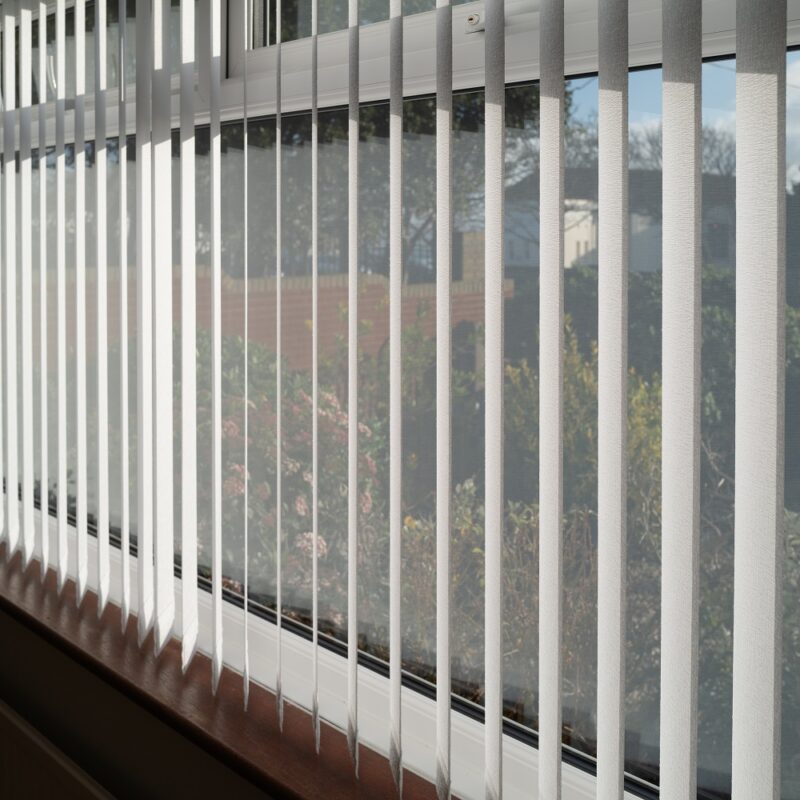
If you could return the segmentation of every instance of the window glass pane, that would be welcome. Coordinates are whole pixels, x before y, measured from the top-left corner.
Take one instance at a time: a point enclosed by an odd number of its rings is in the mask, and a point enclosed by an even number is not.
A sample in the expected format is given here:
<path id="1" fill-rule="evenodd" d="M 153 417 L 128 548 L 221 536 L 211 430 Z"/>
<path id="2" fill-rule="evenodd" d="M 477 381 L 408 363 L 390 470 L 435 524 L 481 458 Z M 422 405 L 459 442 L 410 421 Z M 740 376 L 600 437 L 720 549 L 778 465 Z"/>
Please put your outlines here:
<path id="1" fill-rule="evenodd" d="M 180 129 L 172 129 L 171 134 L 171 192 L 172 214 L 172 293 L 173 333 L 172 337 L 173 351 L 173 469 L 175 477 L 173 488 L 173 546 L 177 563 L 181 563 L 182 549 L 182 464 L 181 459 L 183 443 L 182 432 L 182 412 L 183 392 L 182 369 L 182 306 L 183 276 L 181 260 L 181 246 L 183 231 L 183 221 L 181 213 L 181 188 Z M 190 400 L 196 404 L 196 396 Z"/>
<path id="2" fill-rule="evenodd" d="M 626 769 L 656 783 L 659 759 L 660 609 L 661 377 L 661 70 L 632 71 L 629 80 L 630 169 L 629 186 L 630 217 L 629 274 L 628 500 L 627 649 L 626 656 Z"/>
<path id="3" fill-rule="evenodd" d="M 235 122 L 222 125 L 222 184 L 223 188 L 221 257 L 222 273 L 222 342 L 222 479 L 223 571 L 228 587 L 241 593 L 244 579 L 244 479 L 245 475 L 244 402 L 244 250 L 243 246 L 244 194 L 243 123 Z"/>
<path id="4" fill-rule="evenodd" d="M 225 589 L 242 593 L 245 518 L 250 539 L 250 597 L 265 606 L 274 606 L 277 468 L 281 469 L 284 609 L 300 625 L 311 613 L 311 119 L 308 113 L 285 115 L 283 125 L 282 360 L 277 361 L 277 279 L 275 274 L 275 124 L 270 118 L 250 121 L 250 195 L 245 206 L 243 123 L 227 122 L 222 128 L 223 524 Z M 730 796 L 735 397 L 735 65 L 731 59 L 706 63 L 703 68 L 702 422 L 698 787 L 719 797 Z M 646 781 L 658 782 L 660 650 L 662 252 L 661 70 L 630 73 L 629 417 L 626 768 Z M 596 753 L 597 642 L 597 78 L 567 80 L 564 363 L 564 744 L 592 757 Z M 507 718 L 534 730 L 538 722 L 539 88 L 520 84 L 506 90 L 504 687 Z M 428 96 L 404 102 L 403 187 L 403 653 L 405 669 L 435 682 L 435 100 Z M 453 688 L 466 702 L 483 703 L 483 321 L 484 320 L 484 159 L 482 92 L 459 92 L 454 101 L 453 388 Z M 389 347 L 388 104 L 377 103 L 361 109 L 358 312 L 359 646 L 380 659 L 388 655 Z M 321 631 L 344 640 L 347 626 L 347 113 L 342 108 L 319 112 L 319 530 Z M 800 474 L 794 409 L 800 394 L 798 341 L 800 239 L 787 225 L 786 553 L 783 681 L 783 797 L 800 798 Z M 75 158 L 73 144 L 66 145 L 67 463 L 70 513 L 75 514 L 76 424 L 76 307 L 87 310 L 89 519 L 96 513 L 96 211 L 93 142 L 86 143 L 86 220 L 75 219 Z M 117 140 L 108 140 L 108 315 L 111 527 L 120 525 L 120 348 L 129 348 L 130 473 L 136 475 L 135 141 L 128 139 L 128 265 L 119 265 Z M 197 128 L 198 528 L 201 575 L 210 576 L 211 519 L 211 274 L 208 127 Z M 57 463 L 55 154 L 47 162 L 50 469 L 47 484 L 55 491 Z M 788 55 L 787 203 L 790 220 L 800 185 L 800 57 Z M 180 462 L 180 269 L 175 269 L 176 470 Z M 177 132 L 173 132 L 173 264 L 178 265 L 181 237 Z M 75 227 L 86 223 L 87 297 L 76 299 Z M 129 281 L 129 333 L 119 332 L 119 281 Z M 283 411 L 282 463 L 277 464 L 276 411 Z M 245 341 L 248 341 L 247 439 L 244 431 Z M 136 479 L 131 482 L 131 523 L 136 538 Z M 249 222 L 249 270 L 244 269 L 245 212 Z M 38 200 L 38 161 L 33 172 L 34 203 Z M 244 328 L 245 286 L 248 291 L 249 329 Z M 249 505 L 244 507 L 244 478 L 249 475 Z M 180 476 L 176 477 L 176 513 L 180 510 Z M 34 279 L 34 327 L 39 313 Z"/>
<path id="5" fill-rule="evenodd" d="M 282 438 L 283 537 L 284 553 L 283 585 L 284 613 L 307 620 L 311 601 L 311 492 L 312 472 L 311 401 L 312 321 L 311 267 L 311 115 L 295 115 L 284 118 L 282 129 L 283 204 L 282 209 L 283 242 L 282 327 Z"/>
<path id="6" fill-rule="evenodd" d="M 66 270 L 66 354 L 67 364 L 66 375 L 67 465 L 68 505 L 70 517 L 74 519 L 76 508 L 77 447 L 76 426 L 77 417 L 76 394 L 77 383 L 76 378 L 76 297 L 75 240 L 76 212 L 74 201 L 66 201 L 66 250 L 65 254 Z M 75 144 L 66 144 L 65 193 L 67 198 L 74 198 L 76 185 L 75 154 Z"/>
<path id="7" fill-rule="evenodd" d="M 95 85 L 95 4 L 87 5 L 85 12 L 85 89 L 87 96 L 93 97 L 94 93 Z"/>
<path id="8" fill-rule="evenodd" d="M 196 190 L 196 286 L 197 374 L 197 508 L 198 572 L 206 578 L 211 577 L 212 463 L 211 415 L 212 411 L 211 388 L 211 315 L 212 311 L 210 238 L 211 226 L 210 195 L 210 142 L 209 127 L 196 127 L 196 166 L 195 170 Z"/>
<path id="9" fill-rule="evenodd" d="M 783 692 L 782 721 L 782 797 L 798 800 L 800 796 L 800 672 L 800 228 L 794 223 L 800 210 L 800 53 L 792 52 L 787 55 L 787 337 L 786 412 L 786 473 L 785 496 L 786 556 L 784 561 Z"/>
<path id="10" fill-rule="evenodd" d="M 387 345 L 389 321 L 389 290 L 388 216 L 389 212 L 388 105 L 381 103 L 362 108 L 360 116 L 359 171 L 359 247 L 358 334 L 359 394 L 358 401 L 359 437 L 359 578 L 358 603 L 360 646 L 383 659 L 388 657 L 389 598 L 388 587 L 389 531 L 389 354 Z"/>
<path id="11" fill-rule="evenodd" d="M 104 0 L 107 4 L 106 59 L 108 89 L 116 89 L 119 81 L 119 5 L 117 0 Z M 94 94 L 94 60 L 96 3 L 87 1 L 85 16 L 85 56 L 86 62 L 85 84 L 87 96 Z M 65 33 L 66 95 L 68 99 L 74 97 L 75 74 L 74 7 L 65 10 Z M 46 43 L 47 51 L 47 80 L 46 97 L 49 102 L 56 99 L 56 14 L 51 12 L 47 17 Z M 135 83 L 136 21 L 135 0 L 127 0 L 126 26 L 127 46 L 124 65 L 127 83 Z M 169 27 L 171 62 L 170 66 L 172 74 L 178 74 L 180 67 L 180 33 L 179 0 L 171 0 L 171 13 Z M 39 101 L 39 49 L 38 18 L 34 17 L 32 27 L 32 60 L 33 82 L 32 101 L 35 105 Z M 17 33 L 17 66 L 19 69 L 19 27 Z"/>
<path id="12" fill-rule="evenodd" d="M 435 310 L 436 297 L 435 182 L 435 102 L 429 98 L 404 102 L 403 178 L 403 226 L 402 379 L 403 451 L 402 455 L 403 575 L 403 658 L 412 670 L 428 678 L 434 678 L 435 651 L 435 508 L 436 470 L 435 355 L 436 351 Z M 456 594 L 454 605 L 459 606 Z"/>
<path id="13" fill-rule="evenodd" d="M 76 56 L 75 39 L 75 9 L 72 7 L 65 10 L 65 52 L 64 56 L 66 76 L 65 96 L 68 100 L 75 98 L 75 60 Z"/>
<path id="14" fill-rule="evenodd" d="M 23 319 L 22 304 L 22 268 L 21 249 L 22 215 L 18 210 L 15 217 L 16 253 L 16 262 L 15 266 L 16 278 L 16 338 L 17 344 L 16 361 L 17 427 L 16 431 L 17 449 L 17 479 L 21 482 L 23 474 L 23 454 L 24 442 L 22 430 L 23 399 L 22 394 L 22 354 L 20 346 L 22 339 L 22 323 Z M 21 178 L 21 159 L 18 151 L 15 160 L 15 190 L 16 194 L 15 201 L 17 209 L 21 208 L 22 183 Z M 16 101 L 19 102 L 19 94 Z"/>
<path id="15" fill-rule="evenodd" d="M 311 33 L 311 0 L 281 0 L 281 41 L 286 42 L 309 37 Z M 255 48 L 276 44 L 276 23 L 277 3 L 273 0 L 256 0 L 253 9 L 253 39 Z M 318 28 L 320 34 L 342 30 L 348 27 L 348 0 L 320 0 L 318 8 Z M 359 4 L 359 22 L 362 26 L 387 20 L 389 16 L 389 4 L 384 0 L 363 0 Z M 407 16 L 414 14 L 433 10 L 435 6 L 434 0 L 403 0 L 403 14 Z M 455 6 L 471 0 L 454 0 Z"/>
<path id="16" fill-rule="evenodd" d="M 120 57 L 119 26 L 119 4 L 117 0 L 107 0 L 107 84 L 109 88 L 117 87 L 119 83 Z M 127 49 L 125 56 L 124 72 L 127 83 L 135 83 L 136 28 L 136 6 L 135 0 L 126 0 L 126 39 Z M 179 20 L 173 7 L 170 35 L 171 37 L 173 58 L 172 73 L 178 72 L 179 45 Z M 176 0 L 171 0 L 174 8 Z"/>
<path id="17" fill-rule="evenodd" d="M 567 102 L 565 164 L 564 257 L 565 279 L 564 385 L 564 547 L 563 740 L 567 744 L 593 756 L 596 748 L 597 624 L 597 346 L 598 327 L 597 306 L 597 276 L 598 262 L 597 239 L 597 124 L 598 80 L 594 77 L 566 81 Z"/>
<path id="18" fill-rule="evenodd" d="M 504 409 L 505 441 L 504 487 L 506 514 L 504 537 L 504 670 L 506 715 L 529 727 L 536 728 L 538 709 L 538 540 L 539 466 L 538 455 L 539 271 L 539 99 L 538 84 L 509 88 L 506 99 L 505 280 L 506 284 L 504 353 L 505 365 Z M 482 272 L 468 276 L 483 238 L 482 224 L 472 234 L 464 233 L 464 283 L 482 276 Z M 466 351 L 472 361 L 472 346 L 477 360 L 481 358 L 479 337 Z M 476 611 L 482 599 L 480 587 L 474 589 Z M 462 343 L 453 357 L 460 362 Z M 476 266 L 482 271 L 483 252 Z M 469 442 L 468 427 L 462 435 Z M 464 582 L 476 580 L 467 576 Z M 468 369 L 467 362 L 459 369 Z"/>
<path id="19" fill-rule="evenodd" d="M 85 263 L 86 267 L 85 294 L 82 305 L 78 303 L 77 308 L 85 308 L 86 344 L 86 407 L 85 412 L 87 419 L 86 429 L 87 475 L 87 502 L 89 524 L 95 524 L 97 519 L 97 433 L 98 429 L 97 376 L 98 353 L 97 348 L 97 270 L 95 221 L 96 213 L 95 145 L 94 141 L 87 141 L 85 147 L 85 220 Z"/>
<path id="20" fill-rule="evenodd" d="M 698 701 L 698 784 L 711 792 L 730 793 L 732 686 L 733 564 L 734 516 L 735 281 L 735 64 L 733 60 L 708 62 L 703 66 L 702 153 L 703 191 L 702 224 L 702 378 L 701 421 L 700 642 L 700 659 Z"/>
<path id="21" fill-rule="evenodd" d="M 319 281 L 318 331 L 319 361 L 319 469 L 319 614 L 321 627 L 330 633 L 340 629 L 347 616 L 348 477 L 347 436 L 349 422 L 347 389 L 348 385 L 348 205 L 348 112 L 344 109 L 321 113 L 319 117 Z M 369 499 L 363 491 L 360 496 L 362 509 Z"/>
<path id="22" fill-rule="evenodd" d="M 277 309 L 275 239 L 275 121 L 262 119 L 250 122 L 248 133 L 248 172 L 250 187 L 247 212 L 249 228 L 248 272 L 247 277 L 249 314 L 248 347 L 248 384 L 249 402 L 248 433 L 249 489 L 248 520 L 250 571 L 249 579 L 250 597 L 265 606 L 274 608 L 276 591 L 276 536 L 277 524 L 276 485 L 277 467 L 276 428 L 277 394 L 276 321 Z"/>
<path id="23" fill-rule="evenodd" d="M 49 201 L 56 196 L 55 150 L 49 147 L 46 164 L 48 201 L 46 222 L 47 230 L 47 314 L 48 336 L 48 440 L 49 462 L 47 481 L 49 495 L 54 506 L 56 500 L 58 452 L 57 427 L 57 347 L 58 337 L 56 327 L 57 323 L 56 292 L 56 223 L 55 202 Z"/>
<path id="24" fill-rule="evenodd" d="M 109 359 L 108 370 L 109 392 L 109 463 L 110 519 L 112 530 L 119 529 L 122 521 L 122 458 L 121 423 L 122 403 L 121 386 L 122 348 L 128 348 L 128 368 L 129 396 L 136 384 L 135 351 L 132 347 L 136 304 L 135 283 L 132 279 L 135 268 L 135 141 L 132 136 L 127 139 L 127 219 L 125 224 L 128 260 L 123 266 L 120 261 L 119 185 L 120 181 L 119 146 L 117 137 L 107 141 L 107 169 L 108 179 L 107 200 L 108 216 L 108 339 Z M 128 333 L 120 330 L 120 283 L 127 281 L 128 307 Z M 133 442 L 135 440 L 135 414 L 128 414 L 128 423 Z M 135 491 L 129 490 L 129 506 L 133 515 L 136 498 Z M 131 459 L 129 467 L 130 475 L 135 475 L 135 459 Z"/>

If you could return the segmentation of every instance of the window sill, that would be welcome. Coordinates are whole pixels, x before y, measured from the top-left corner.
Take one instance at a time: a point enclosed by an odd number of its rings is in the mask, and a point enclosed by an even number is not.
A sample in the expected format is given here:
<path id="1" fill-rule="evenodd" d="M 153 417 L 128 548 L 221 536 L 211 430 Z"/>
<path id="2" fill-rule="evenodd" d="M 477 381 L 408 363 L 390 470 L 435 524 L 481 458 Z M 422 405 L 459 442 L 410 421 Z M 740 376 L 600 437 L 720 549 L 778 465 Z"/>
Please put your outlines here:
<path id="1" fill-rule="evenodd" d="M 119 607 L 110 604 L 98 620 L 96 596 L 90 591 L 79 609 L 75 603 L 75 584 L 70 580 L 61 595 L 57 592 L 55 572 L 49 570 L 42 588 L 38 561 L 24 569 L 20 553 L 7 560 L 7 545 L 0 545 L 0 609 L 64 654 L 269 795 L 303 798 L 357 798 L 393 796 L 395 790 L 386 758 L 362 745 L 360 752 L 360 778 L 355 778 L 344 733 L 323 723 L 320 756 L 315 753 L 311 717 L 304 711 L 287 703 L 282 734 L 278 729 L 274 695 L 257 684 L 251 684 L 248 712 L 244 712 L 242 679 L 230 669 L 224 671 L 216 698 L 211 693 L 211 667 L 209 658 L 198 652 L 185 675 L 181 671 L 180 643 L 173 639 L 156 660 L 151 641 L 139 649 L 134 619 L 121 631 Z M 408 770 L 404 778 L 410 797 L 436 797 L 433 785 Z"/>

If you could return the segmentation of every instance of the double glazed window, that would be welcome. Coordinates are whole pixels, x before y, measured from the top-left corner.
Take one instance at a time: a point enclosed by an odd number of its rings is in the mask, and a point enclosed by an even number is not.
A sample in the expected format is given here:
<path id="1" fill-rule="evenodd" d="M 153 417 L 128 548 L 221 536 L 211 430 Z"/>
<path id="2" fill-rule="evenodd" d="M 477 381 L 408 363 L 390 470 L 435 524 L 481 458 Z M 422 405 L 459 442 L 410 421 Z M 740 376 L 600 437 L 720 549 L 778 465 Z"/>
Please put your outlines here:
<path id="1" fill-rule="evenodd" d="M 348 640 L 348 364 L 358 361 L 357 527 L 359 649 L 377 670 L 390 658 L 390 109 L 385 97 L 360 105 L 358 219 L 357 353 L 348 348 L 348 108 L 319 108 L 317 276 L 312 271 L 312 104 L 281 116 L 281 277 L 277 273 L 276 122 L 274 113 L 254 113 L 244 123 L 241 72 L 224 82 L 221 139 L 221 442 L 213 442 L 214 340 L 212 136 L 202 107 L 195 128 L 197 564 L 202 586 L 213 578 L 213 459 L 221 451 L 222 579 L 228 600 L 240 604 L 246 583 L 250 610 L 267 626 L 278 613 L 292 631 L 310 637 L 314 576 L 312 519 L 317 516 L 318 633 L 329 647 Z M 704 797 L 729 797 L 731 780 L 735 481 L 736 63 L 732 56 L 704 62 L 702 103 L 702 385 L 700 511 L 698 789 Z M 625 684 L 625 768 L 642 790 L 659 782 L 662 437 L 662 74 L 657 66 L 629 72 L 627 675 Z M 597 751 L 598 620 L 598 80 L 593 74 L 565 78 L 564 294 L 563 384 L 563 744 L 589 770 Z M 509 82 L 505 91 L 503 698 L 508 733 L 533 742 L 538 723 L 540 85 L 532 80 Z M 480 717 L 485 691 L 485 96 L 478 80 L 453 95 L 451 659 L 456 708 Z M 402 103 L 402 667 L 422 692 L 436 683 L 436 99 L 428 90 Z M 120 218 L 119 132 L 108 139 L 107 235 L 111 244 L 127 229 L 129 262 L 120 264 L 116 245 L 109 245 L 107 285 L 109 503 L 112 538 L 122 523 L 122 491 L 129 490 L 131 543 L 137 544 L 137 480 L 123 487 L 122 462 L 137 476 L 137 150 L 132 99 L 127 133 L 127 218 Z M 785 559 L 784 561 L 782 797 L 800 800 L 800 239 L 787 225 Z M 86 418 L 88 453 L 97 450 L 97 339 L 95 141 L 85 142 L 86 216 L 80 220 L 69 198 L 75 197 L 75 145 L 66 143 L 66 287 L 75 296 L 75 227 L 84 224 L 86 239 L 86 296 L 67 306 L 67 460 L 70 510 L 75 510 L 76 420 Z M 58 304 L 56 151 L 48 141 L 44 184 L 37 179 L 41 162 L 33 149 L 32 208 L 38 209 L 40 184 L 48 194 L 46 219 L 32 215 L 34 281 L 46 281 L 49 352 L 56 353 Z M 180 570 L 182 205 L 180 119 L 172 120 L 175 561 Z M 785 189 L 789 220 L 800 211 L 800 56 L 787 53 L 787 176 Z M 256 3 L 248 62 L 252 107 L 267 109 L 274 76 L 259 69 L 275 43 L 275 3 Z M 38 381 L 47 381 L 48 475 L 41 474 L 41 434 L 35 429 L 35 483 L 57 498 L 58 401 L 55 358 L 45 375 L 35 370 L 34 398 L 40 397 Z M 108 3 L 108 86 L 135 75 L 136 4 L 128 2 L 128 47 L 125 66 L 116 45 L 117 3 Z M 283 42 L 307 38 L 311 32 L 310 2 L 283 2 Z M 77 407 L 76 315 L 86 315 L 86 407 Z M 317 492 L 313 492 L 313 292 L 317 291 Z M 327 3 L 318 17 L 320 34 L 347 28 L 347 3 Z M 129 441 L 122 445 L 121 354 L 127 350 Z M 67 97 L 74 95 L 74 12 L 67 10 Z M 93 93 L 93 3 L 86 7 L 87 94 Z M 361 3 L 358 16 L 364 26 L 387 19 L 388 5 Z M 96 519 L 98 470 L 88 459 L 88 517 Z M 119 283 L 129 284 L 128 332 L 119 329 Z M 179 16 L 175 2 L 169 32 L 178 73 Z M 241 64 L 233 25 L 228 28 L 228 63 Z M 226 659 L 239 663 L 238 641 L 226 641 Z M 39 249 L 39 228 L 47 227 L 46 260 Z M 40 307 L 34 303 L 33 331 L 40 331 Z M 48 21 L 48 59 L 56 27 Z M 404 12 L 429 12 L 415 1 Z"/>

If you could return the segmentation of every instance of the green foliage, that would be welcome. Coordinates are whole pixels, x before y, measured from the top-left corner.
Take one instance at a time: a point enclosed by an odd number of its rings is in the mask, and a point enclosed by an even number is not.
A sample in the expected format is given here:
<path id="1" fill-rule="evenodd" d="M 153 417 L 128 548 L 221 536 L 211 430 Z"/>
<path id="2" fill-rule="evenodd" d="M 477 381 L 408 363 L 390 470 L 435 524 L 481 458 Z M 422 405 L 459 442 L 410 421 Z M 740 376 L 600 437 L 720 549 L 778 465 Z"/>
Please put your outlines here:
<path id="1" fill-rule="evenodd" d="M 731 692 L 734 458 L 734 302 L 732 273 L 716 268 L 704 270 L 702 404 L 700 736 L 705 748 L 727 752 Z M 597 343 L 592 332 L 597 280 L 590 270 L 571 270 L 567 285 L 570 312 L 564 338 L 564 422 L 565 738 L 591 753 L 595 728 L 587 712 L 595 703 L 597 552 Z M 633 719 L 657 719 L 659 697 L 661 497 L 660 285 L 657 275 L 631 275 L 630 356 L 628 386 L 628 711 Z M 504 640 L 507 714 L 531 725 L 536 723 L 538 592 L 538 344 L 535 340 L 505 366 L 506 516 L 504 535 Z M 406 667 L 435 679 L 435 464 L 430 443 L 435 435 L 435 341 L 425 333 L 430 308 L 422 304 L 414 321 L 405 324 L 403 340 L 403 633 Z M 475 358 L 483 340 L 480 325 L 463 339 L 464 354 L 454 354 L 454 450 L 459 452 L 452 502 L 452 629 L 455 684 L 461 693 L 480 702 L 483 682 L 484 511 L 483 506 L 482 368 Z M 380 656 L 387 656 L 389 496 L 388 349 L 375 356 L 359 353 L 358 515 L 361 646 Z M 319 426 L 320 617 L 327 631 L 344 637 L 347 602 L 347 470 L 346 343 L 342 337 L 320 359 Z M 307 621 L 311 588 L 311 386 L 309 373 L 283 366 L 282 510 L 284 597 L 287 613 Z M 249 344 L 250 562 L 253 597 L 273 606 L 275 586 L 277 361 L 269 348 Z M 240 526 L 244 515 L 241 454 L 243 450 L 242 340 L 226 339 L 223 348 L 225 529 Z M 787 510 L 786 702 L 800 707 L 800 687 L 790 666 L 800 661 L 800 515 Z M 800 370 L 800 314 L 788 309 L 787 354 L 790 376 Z M 207 335 L 200 334 L 199 406 L 208 408 Z M 242 559 L 234 543 L 225 552 L 226 571 L 235 587 Z M 209 437 L 209 419 L 200 415 L 198 437 Z M 361 336 L 371 333 L 371 323 L 362 318 Z"/>

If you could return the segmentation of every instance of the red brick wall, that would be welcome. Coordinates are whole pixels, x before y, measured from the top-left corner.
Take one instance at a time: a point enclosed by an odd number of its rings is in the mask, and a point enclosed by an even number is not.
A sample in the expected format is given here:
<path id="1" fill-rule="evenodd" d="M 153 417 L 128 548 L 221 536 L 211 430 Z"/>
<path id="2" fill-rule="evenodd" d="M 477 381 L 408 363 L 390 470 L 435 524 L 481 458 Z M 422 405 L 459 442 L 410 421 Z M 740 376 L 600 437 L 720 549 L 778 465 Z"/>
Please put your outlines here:
<path id="1" fill-rule="evenodd" d="M 284 278 L 282 292 L 283 352 L 292 369 L 311 369 L 311 279 L 305 278 Z M 383 276 L 362 276 L 359 297 L 359 317 L 361 322 L 371 322 L 366 332 L 362 325 L 361 344 L 367 354 L 376 355 L 387 341 L 389 324 L 388 280 Z M 335 347 L 336 337 L 347 337 L 347 287 L 345 275 L 321 276 L 319 287 L 319 341 L 322 352 L 331 353 Z M 252 279 L 249 288 L 249 341 L 260 342 L 274 351 L 276 344 L 276 283 L 274 278 Z M 403 291 L 403 325 L 410 325 L 419 321 L 425 336 L 435 336 L 435 284 L 409 284 Z M 452 310 L 453 326 L 465 321 L 482 324 L 484 313 L 483 282 L 463 281 L 454 285 Z M 223 278 L 222 335 L 243 335 L 244 282 Z M 119 342 L 119 293 L 118 272 L 110 270 L 108 287 L 108 337 L 110 347 Z M 211 330 L 211 278 L 205 271 L 197 277 L 197 324 L 199 330 Z M 87 344 L 90 354 L 96 347 L 96 310 L 94 273 L 87 275 L 87 301 L 86 306 Z M 49 367 L 54 369 L 57 334 L 55 323 L 56 294 L 55 277 L 51 272 L 48 289 L 48 312 Z M 74 346 L 75 312 L 74 273 L 67 277 L 67 334 L 68 352 Z M 131 278 L 128 288 L 128 315 L 129 329 L 133 335 L 136 329 L 136 282 Z M 176 276 L 173 286 L 173 311 L 176 324 L 180 321 L 180 278 Z M 34 307 L 38 315 L 38 287 L 34 286 Z M 513 282 L 506 284 L 506 297 L 513 295 Z M 34 353 L 38 352 L 38 324 L 35 333 Z M 428 312 L 419 317 L 421 307 Z"/>

